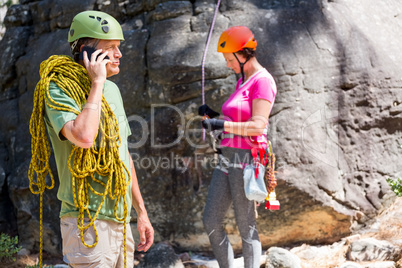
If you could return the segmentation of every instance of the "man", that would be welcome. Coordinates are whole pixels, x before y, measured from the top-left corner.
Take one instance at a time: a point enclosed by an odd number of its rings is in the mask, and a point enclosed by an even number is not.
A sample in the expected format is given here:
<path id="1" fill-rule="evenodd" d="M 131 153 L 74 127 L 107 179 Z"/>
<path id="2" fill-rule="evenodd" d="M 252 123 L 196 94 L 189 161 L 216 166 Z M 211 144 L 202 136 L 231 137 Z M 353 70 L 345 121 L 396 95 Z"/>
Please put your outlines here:
<path id="1" fill-rule="evenodd" d="M 119 49 L 120 43 L 124 38 L 120 24 L 110 15 L 97 11 L 84 11 L 74 17 L 68 35 L 68 40 L 75 60 L 65 56 L 52 56 L 41 64 L 41 79 L 35 90 L 34 108 L 30 124 L 30 129 L 32 136 L 32 158 L 29 174 L 31 185 L 37 186 L 40 192 L 47 188 L 44 178 L 49 173 L 53 181 L 48 163 L 50 152 L 44 129 L 45 124 L 53 148 L 60 182 L 57 196 L 61 201 L 61 227 L 64 261 L 72 267 L 133 267 L 134 251 L 134 243 L 130 227 L 130 203 L 138 214 L 137 224 L 141 241 L 136 250 L 147 251 L 153 243 L 154 232 L 148 217 L 139 188 L 134 165 L 128 150 L 127 138 L 131 133 L 125 113 L 119 89 L 115 84 L 106 79 L 119 73 L 119 65 L 122 55 Z M 92 54 L 86 51 L 89 47 L 95 49 Z M 34 172 L 37 177 L 37 182 L 33 182 Z"/>

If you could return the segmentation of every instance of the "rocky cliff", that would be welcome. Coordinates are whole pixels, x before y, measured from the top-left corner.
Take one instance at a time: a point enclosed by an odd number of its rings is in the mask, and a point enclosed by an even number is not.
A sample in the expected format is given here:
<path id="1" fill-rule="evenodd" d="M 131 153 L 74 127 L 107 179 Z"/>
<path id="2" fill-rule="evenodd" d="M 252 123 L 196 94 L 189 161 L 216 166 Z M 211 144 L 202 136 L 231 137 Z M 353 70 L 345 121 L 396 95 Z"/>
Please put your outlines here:
<path id="1" fill-rule="evenodd" d="M 402 150 L 402 92 L 400 40 L 402 35 L 402 7 L 397 0 L 376 1 L 372 0 L 222 0 L 205 66 L 206 103 L 217 110 L 234 89 L 236 77 L 225 65 L 223 57 L 216 52 L 217 39 L 223 30 L 232 25 L 245 25 L 251 28 L 258 41 L 257 58 L 272 74 L 277 82 L 278 94 L 270 119 L 269 135 L 277 157 L 278 198 L 281 203 L 281 210 L 273 212 L 259 208 L 259 231 L 264 248 L 303 243 L 331 243 L 348 235 L 351 229 L 375 216 L 382 206 L 389 188 L 385 178 L 402 177 L 402 164 L 399 158 Z M 39 64 L 53 54 L 68 54 L 67 33 L 71 19 L 80 11 L 92 9 L 108 12 L 123 24 L 125 39 L 121 46 L 122 56 L 120 74 L 112 79 L 120 86 L 133 135 L 130 140 L 130 151 L 134 160 L 140 185 L 156 235 L 156 241 L 169 241 L 183 250 L 209 250 L 209 244 L 201 222 L 202 212 L 215 159 L 207 141 L 203 141 L 196 109 L 201 103 L 201 61 L 216 2 L 212 0 L 169 1 L 159 0 L 114 0 L 110 1 L 88 0 L 72 1 L 52 0 L 20 0 L 20 4 L 9 7 L 4 22 L 7 30 L 0 44 L 0 99 L 2 110 L 0 117 L 0 231 L 19 235 L 22 247 L 37 252 L 39 240 L 39 197 L 30 193 L 27 172 L 31 155 L 29 127 L 34 88 L 39 79 Z M 60 254 L 59 203 L 56 197 L 56 189 L 45 192 L 44 201 L 44 249 L 51 254 Z M 229 212 L 226 222 L 226 228 L 236 249 L 240 249 L 241 242 L 236 230 L 233 212 Z M 135 229 L 135 212 L 131 226 Z"/>

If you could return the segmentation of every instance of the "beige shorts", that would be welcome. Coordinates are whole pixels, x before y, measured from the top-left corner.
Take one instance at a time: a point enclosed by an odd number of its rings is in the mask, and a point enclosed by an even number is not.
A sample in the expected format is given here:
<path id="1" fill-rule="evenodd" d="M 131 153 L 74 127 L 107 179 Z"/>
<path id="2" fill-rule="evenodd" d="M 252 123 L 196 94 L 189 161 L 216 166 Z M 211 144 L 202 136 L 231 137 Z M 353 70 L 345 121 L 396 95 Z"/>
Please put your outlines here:
<path id="1" fill-rule="evenodd" d="M 96 220 L 95 224 L 98 234 L 98 242 L 96 246 L 92 248 L 85 247 L 82 242 L 80 236 L 80 231 L 77 227 L 77 218 L 71 217 L 63 217 L 60 222 L 63 247 L 63 260 L 71 267 L 77 268 L 92 267 L 124 267 L 124 224 L 105 220 Z M 127 241 L 126 245 L 127 253 L 127 267 L 134 267 L 134 251 L 135 249 L 133 237 L 129 223 L 127 223 Z M 84 240 L 88 245 L 92 245 L 95 241 L 96 238 L 94 229 L 91 227 L 84 231 Z"/>

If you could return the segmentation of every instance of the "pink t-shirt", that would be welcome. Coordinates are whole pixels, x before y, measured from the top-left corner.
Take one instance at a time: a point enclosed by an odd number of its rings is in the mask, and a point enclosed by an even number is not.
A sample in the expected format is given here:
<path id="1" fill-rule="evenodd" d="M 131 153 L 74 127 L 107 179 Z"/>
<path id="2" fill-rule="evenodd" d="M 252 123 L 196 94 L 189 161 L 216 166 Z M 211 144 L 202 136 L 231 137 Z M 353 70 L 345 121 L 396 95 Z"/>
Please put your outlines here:
<path id="1" fill-rule="evenodd" d="M 265 69 L 261 69 L 247 80 L 243 85 L 241 77 L 236 86 L 236 90 L 222 106 L 222 112 L 225 120 L 236 122 L 247 122 L 252 116 L 252 101 L 255 99 L 265 99 L 272 103 L 270 113 L 272 109 L 277 91 L 275 81 L 269 72 Z M 243 149 L 248 149 L 252 148 L 253 141 L 256 137 L 250 137 L 234 135 L 232 138 L 226 138 L 221 141 L 221 146 L 238 148 Z M 263 143 L 267 143 L 266 135 L 262 135 L 261 139 Z"/>

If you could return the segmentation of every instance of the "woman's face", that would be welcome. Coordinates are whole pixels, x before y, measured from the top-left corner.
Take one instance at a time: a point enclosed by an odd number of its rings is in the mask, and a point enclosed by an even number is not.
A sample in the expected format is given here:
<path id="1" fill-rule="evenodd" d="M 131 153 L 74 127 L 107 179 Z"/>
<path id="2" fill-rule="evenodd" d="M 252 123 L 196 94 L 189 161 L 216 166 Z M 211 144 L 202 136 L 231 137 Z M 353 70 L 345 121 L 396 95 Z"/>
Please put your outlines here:
<path id="1" fill-rule="evenodd" d="M 241 73 L 241 70 L 240 65 L 233 53 L 223 53 L 223 55 L 226 61 L 228 69 L 229 68 L 230 68 L 237 74 Z M 242 62 L 246 61 L 245 60 L 243 56 L 238 54 L 236 54 L 237 58 Z"/>

